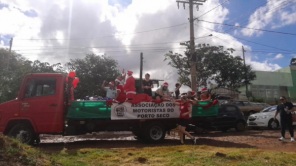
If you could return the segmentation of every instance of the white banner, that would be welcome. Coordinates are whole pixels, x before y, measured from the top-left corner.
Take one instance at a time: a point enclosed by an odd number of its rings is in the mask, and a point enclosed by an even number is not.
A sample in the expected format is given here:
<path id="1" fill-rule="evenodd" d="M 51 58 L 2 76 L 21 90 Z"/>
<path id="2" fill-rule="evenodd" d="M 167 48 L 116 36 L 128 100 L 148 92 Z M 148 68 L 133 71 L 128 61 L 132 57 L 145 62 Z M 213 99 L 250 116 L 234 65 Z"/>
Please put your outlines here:
<path id="1" fill-rule="evenodd" d="M 164 102 L 160 103 L 148 102 L 142 102 L 137 104 L 133 104 L 126 102 L 125 102 L 121 104 L 113 103 L 111 107 L 111 118 L 112 120 L 133 119 L 144 119 L 175 118 L 179 118 L 180 110 L 179 106 L 177 105 L 173 102 Z"/>

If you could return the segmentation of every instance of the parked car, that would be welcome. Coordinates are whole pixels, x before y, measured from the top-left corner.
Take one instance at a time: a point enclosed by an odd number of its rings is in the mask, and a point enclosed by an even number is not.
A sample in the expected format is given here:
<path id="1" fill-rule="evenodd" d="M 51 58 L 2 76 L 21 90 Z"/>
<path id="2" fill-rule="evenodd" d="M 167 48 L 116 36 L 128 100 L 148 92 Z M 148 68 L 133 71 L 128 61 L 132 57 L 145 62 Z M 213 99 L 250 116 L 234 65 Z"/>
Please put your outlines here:
<path id="1" fill-rule="evenodd" d="M 198 128 L 200 129 L 200 128 L 208 130 L 220 131 L 224 131 L 224 132 L 232 128 L 236 129 L 236 131 L 244 131 L 246 127 L 246 122 L 245 118 L 243 114 L 237 106 L 228 104 L 224 104 L 226 105 L 221 105 L 219 109 L 218 110 L 218 115 L 216 116 L 202 117 L 195 117 L 193 118 L 195 122 L 199 122 L 195 125 L 195 129 L 193 126 L 188 126 L 189 130 L 194 130 Z"/>
<path id="2" fill-rule="evenodd" d="M 270 129 L 278 129 L 280 126 L 280 115 L 278 114 L 275 120 L 274 117 L 277 106 L 271 106 L 262 110 L 261 112 L 253 114 L 248 117 L 247 123 L 249 127 L 266 127 Z M 296 115 L 294 113 L 293 115 L 293 119 L 295 119 L 296 119 Z M 293 125 L 296 125 L 296 121 L 294 120 Z M 295 108 L 295 105 L 294 106 Z"/>
<path id="3" fill-rule="evenodd" d="M 217 97 L 214 99 L 218 100 L 220 105 L 226 104 L 229 103 L 230 100 L 231 102 L 232 98 L 228 96 L 217 95 L 219 96 L 215 96 Z"/>
<path id="4" fill-rule="evenodd" d="M 243 112 L 246 117 L 247 117 L 252 114 L 259 112 L 267 106 L 268 106 L 268 105 L 264 103 L 264 104 L 262 103 L 260 104 L 252 102 L 246 101 L 234 101 L 230 102 L 230 103 L 235 105 L 239 107 L 239 109 Z"/>

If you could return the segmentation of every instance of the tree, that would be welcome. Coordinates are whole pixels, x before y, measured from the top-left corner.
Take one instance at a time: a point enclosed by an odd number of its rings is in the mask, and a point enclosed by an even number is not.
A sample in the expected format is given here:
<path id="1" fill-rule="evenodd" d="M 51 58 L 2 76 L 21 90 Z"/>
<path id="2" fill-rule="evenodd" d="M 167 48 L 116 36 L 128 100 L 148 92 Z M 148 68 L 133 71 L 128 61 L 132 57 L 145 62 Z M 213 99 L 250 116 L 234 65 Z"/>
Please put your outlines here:
<path id="1" fill-rule="evenodd" d="M 231 54 L 236 50 L 232 49 L 225 49 L 221 46 L 210 46 L 205 44 L 200 46 L 195 50 L 195 54 L 193 58 L 197 65 L 197 84 L 207 86 L 207 81 L 211 80 L 215 82 L 219 87 L 225 87 L 233 89 L 237 89 L 242 86 L 249 83 L 256 78 L 255 73 L 251 70 L 251 66 L 249 65 L 244 66 L 243 60 L 239 57 L 235 57 Z M 188 86 L 191 84 L 189 77 L 190 73 L 190 63 L 189 65 L 190 52 L 185 50 L 185 56 L 177 53 L 170 52 L 167 54 L 165 54 L 165 61 L 169 61 L 168 64 L 177 69 L 179 77 L 178 81 Z"/>
<path id="2" fill-rule="evenodd" d="M 17 95 L 18 90 L 22 80 L 25 75 L 29 73 L 44 72 L 62 72 L 63 70 L 62 66 L 59 64 L 50 65 L 49 63 L 45 62 L 41 62 L 37 60 L 33 62 L 28 60 L 19 54 L 18 54 L 14 52 L 9 52 L 8 50 L 4 49 L 0 49 L 0 103 L 6 101 L 14 99 Z"/>
<path id="3" fill-rule="evenodd" d="M 76 71 L 76 74 L 80 81 L 76 90 L 75 97 L 78 98 L 83 98 L 86 96 L 91 96 L 96 95 L 105 96 L 105 92 L 101 89 L 101 85 L 104 80 L 110 81 L 114 81 L 116 77 L 120 74 L 117 68 L 117 62 L 109 57 L 103 56 L 98 56 L 94 54 L 89 54 L 83 59 L 71 59 L 69 63 L 65 64 L 69 70 L 73 70 Z"/>

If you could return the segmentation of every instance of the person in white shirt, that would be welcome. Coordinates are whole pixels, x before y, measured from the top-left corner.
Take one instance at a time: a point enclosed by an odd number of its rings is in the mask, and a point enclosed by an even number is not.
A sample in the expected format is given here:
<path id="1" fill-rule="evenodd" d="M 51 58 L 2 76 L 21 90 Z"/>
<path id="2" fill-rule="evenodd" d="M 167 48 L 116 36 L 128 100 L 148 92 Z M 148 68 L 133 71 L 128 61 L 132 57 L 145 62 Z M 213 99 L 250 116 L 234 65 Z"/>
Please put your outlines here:
<path id="1" fill-rule="evenodd" d="M 106 98 L 113 99 L 117 98 L 116 97 L 116 95 L 117 91 L 113 82 L 109 82 L 108 86 L 106 86 L 106 83 L 108 83 L 104 80 L 102 85 L 101 88 L 106 91 Z"/>

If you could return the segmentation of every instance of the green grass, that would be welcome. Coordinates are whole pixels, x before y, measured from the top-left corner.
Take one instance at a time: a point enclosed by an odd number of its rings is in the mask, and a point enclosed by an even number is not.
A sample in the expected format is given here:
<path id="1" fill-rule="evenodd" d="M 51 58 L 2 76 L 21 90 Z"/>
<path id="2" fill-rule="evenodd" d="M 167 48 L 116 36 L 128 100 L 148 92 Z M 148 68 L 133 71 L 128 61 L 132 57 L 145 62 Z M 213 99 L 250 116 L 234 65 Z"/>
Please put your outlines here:
<path id="1" fill-rule="evenodd" d="M 161 166 L 165 165 L 170 166 L 213 165 L 225 165 L 258 166 L 262 165 L 277 166 L 295 165 L 296 161 L 296 153 L 286 152 L 266 151 L 258 149 L 236 148 L 221 148 L 203 145 L 201 146 L 195 145 L 167 146 L 155 147 L 133 148 L 104 149 L 94 148 L 83 148 L 75 151 L 64 149 L 55 153 L 46 154 L 37 150 L 33 147 L 21 144 L 18 141 L 7 138 L 0 135 L 0 165 L 23 165 L 50 166 L 54 165 L 59 166 L 114 166 L 122 165 L 124 166 L 141 165 L 150 165 Z"/>
<path id="2" fill-rule="evenodd" d="M 81 149 L 75 152 L 77 153 L 65 154 L 65 152 L 53 154 L 52 159 L 54 162 L 62 165 L 81 165 L 90 166 L 105 165 L 109 166 L 122 165 L 163 165 L 174 166 L 185 165 L 240 165 L 244 166 L 271 165 L 279 166 L 280 165 L 295 165 L 296 161 L 295 157 L 296 153 L 290 153 L 276 152 L 252 149 L 221 148 L 206 146 L 178 146 L 137 148 L 115 149 Z"/>
<path id="3" fill-rule="evenodd" d="M 18 141 L 13 139 L 8 138 L 2 135 L 0 135 L 0 165 L 26 165 L 30 166 L 41 165 L 50 165 L 51 161 L 46 158 L 44 154 L 32 147 L 27 145 L 22 144 Z"/>

